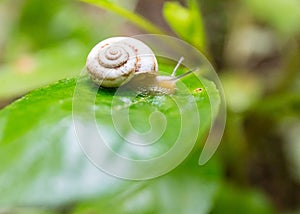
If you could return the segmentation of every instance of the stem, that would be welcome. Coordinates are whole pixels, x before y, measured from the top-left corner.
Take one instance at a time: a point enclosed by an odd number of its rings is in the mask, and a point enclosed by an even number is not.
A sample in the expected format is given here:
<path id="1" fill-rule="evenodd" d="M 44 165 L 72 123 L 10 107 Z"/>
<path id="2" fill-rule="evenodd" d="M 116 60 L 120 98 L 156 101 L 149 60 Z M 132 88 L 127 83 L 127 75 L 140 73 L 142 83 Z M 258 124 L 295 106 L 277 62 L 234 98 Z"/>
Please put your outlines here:
<path id="1" fill-rule="evenodd" d="M 166 34 L 164 30 L 150 22 L 150 21 L 138 14 L 136 14 L 116 5 L 116 4 L 107 1 L 101 0 L 82 0 L 80 1 L 84 2 L 100 7 L 104 9 L 115 13 L 130 21 L 130 22 L 134 24 L 140 28 L 145 30 L 150 33 L 157 34 Z"/>

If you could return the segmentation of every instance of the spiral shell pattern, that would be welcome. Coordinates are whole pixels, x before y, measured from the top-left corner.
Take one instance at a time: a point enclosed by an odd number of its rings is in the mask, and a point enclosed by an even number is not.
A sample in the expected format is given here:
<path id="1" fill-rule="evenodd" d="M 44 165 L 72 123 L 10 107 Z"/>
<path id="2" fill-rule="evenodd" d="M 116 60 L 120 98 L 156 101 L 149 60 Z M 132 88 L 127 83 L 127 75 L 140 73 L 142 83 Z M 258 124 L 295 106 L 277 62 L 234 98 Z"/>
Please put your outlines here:
<path id="1" fill-rule="evenodd" d="M 106 87 L 118 87 L 132 79 L 137 73 L 150 72 L 158 72 L 158 66 L 157 61 L 154 54 L 150 48 L 145 44 L 139 40 L 128 37 L 113 37 L 105 40 L 97 44 L 91 51 L 88 56 L 86 64 L 88 73 L 93 81 L 99 85 Z"/>

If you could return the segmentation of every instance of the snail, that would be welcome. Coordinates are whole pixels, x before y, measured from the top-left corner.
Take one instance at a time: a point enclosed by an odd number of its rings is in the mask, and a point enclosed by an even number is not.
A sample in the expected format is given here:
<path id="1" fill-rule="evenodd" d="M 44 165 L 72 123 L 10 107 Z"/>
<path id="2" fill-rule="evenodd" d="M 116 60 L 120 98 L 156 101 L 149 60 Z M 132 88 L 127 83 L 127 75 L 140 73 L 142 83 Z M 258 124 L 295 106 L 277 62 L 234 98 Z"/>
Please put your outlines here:
<path id="1" fill-rule="evenodd" d="M 158 72 L 158 64 L 154 53 L 146 44 L 139 40 L 129 37 L 114 37 L 103 40 L 92 49 L 87 58 L 86 65 L 87 71 L 92 81 L 101 86 L 105 87 L 114 88 L 122 86 L 143 92 L 157 92 L 165 94 L 170 94 L 175 92 L 176 88 L 176 81 L 187 74 L 192 72 L 192 70 L 178 77 L 175 76 L 178 68 L 183 60 L 183 57 L 180 58 L 173 72 L 170 76 L 161 76 Z"/>

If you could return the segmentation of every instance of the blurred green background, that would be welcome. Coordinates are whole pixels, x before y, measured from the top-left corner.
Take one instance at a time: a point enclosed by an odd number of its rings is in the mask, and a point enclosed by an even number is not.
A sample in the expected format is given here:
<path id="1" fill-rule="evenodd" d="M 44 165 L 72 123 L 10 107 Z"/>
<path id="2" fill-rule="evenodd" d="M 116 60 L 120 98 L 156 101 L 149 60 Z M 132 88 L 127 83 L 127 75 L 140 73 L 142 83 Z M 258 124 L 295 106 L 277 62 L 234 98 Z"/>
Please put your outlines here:
<path id="1" fill-rule="evenodd" d="M 86 0 L 82 1 L 60 0 L 49 1 L 33 0 L 1 0 L 0 5 L 0 107 L 4 108 L 12 102 L 33 90 L 65 78 L 70 78 L 79 74 L 84 67 L 86 57 L 91 48 L 98 42 L 108 37 L 123 35 L 128 36 L 144 33 L 160 33 L 179 37 L 203 51 L 215 67 L 223 84 L 227 102 L 227 122 L 224 137 L 216 154 L 204 167 L 196 165 L 198 154 L 163 181 L 151 181 L 138 188 L 128 190 L 122 184 L 116 197 L 114 186 L 110 186 L 112 190 L 93 191 L 93 179 L 81 181 L 80 185 L 90 188 L 91 195 L 79 191 L 69 192 L 65 197 L 44 192 L 50 198 L 42 203 L 29 205 L 14 199 L 20 195 L 30 195 L 30 185 L 27 193 L 16 191 L 0 203 L 0 213 L 206 213 L 210 214 L 233 213 L 276 213 L 293 214 L 300 213 L 300 46 L 300 0 L 188 0 L 174 1 L 152 0 Z M 25 186 L 36 179 L 37 173 L 31 175 L 18 185 Z M 4 167 L 0 167 L 0 181 L 4 182 L 5 174 Z M 3 165 L 12 163 L 2 156 L 0 160 Z M 1 192 L 6 184 L 2 183 L 0 189 L 3 199 L 8 192 Z M 74 182 L 70 189 L 75 188 L 78 183 Z M 71 184 L 74 178 L 69 178 Z M 65 186 L 61 186 L 62 193 Z M 191 176 L 181 177 L 186 174 Z"/>

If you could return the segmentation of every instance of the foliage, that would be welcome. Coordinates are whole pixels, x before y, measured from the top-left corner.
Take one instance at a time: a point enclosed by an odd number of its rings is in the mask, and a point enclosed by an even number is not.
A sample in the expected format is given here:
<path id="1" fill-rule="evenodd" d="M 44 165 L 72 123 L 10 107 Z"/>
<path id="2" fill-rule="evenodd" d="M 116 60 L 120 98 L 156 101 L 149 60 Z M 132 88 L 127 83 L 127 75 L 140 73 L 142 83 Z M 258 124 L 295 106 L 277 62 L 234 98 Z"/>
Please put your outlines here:
<path id="1" fill-rule="evenodd" d="M 171 212 L 175 209 L 190 210 L 201 207 L 204 214 L 211 206 L 211 201 L 217 190 L 219 174 L 208 181 L 205 174 L 198 174 L 194 164 L 190 167 L 180 168 L 173 173 L 153 181 L 141 183 L 127 182 L 110 176 L 98 170 L 86 158 L 80 148 L 73 128 L 72 105 L 72 99 L 76 82 L 81 81 L 83 86 L 81 90 L 93 92 L 94 88 L 92 82 L 88 79 L 73 78 L 68 80 L 63 80 L 44 88 L 36 90 L 4 109 L 0 113 L 0 125 L 2 134 L 0 140 L 0 155 L 3 161 L 0 165 L 0 171 L 3 172 L 0 181 L 0 187 L 1 191 L 0 202 L 2 206 L 10 206 L 15 204 L 26 205 L 44 205 L 57 207 L 80 200 L 97 196 L 103 206 L 98 205 L 94 209 L 112 209 L 106 207 L 109 201 L 114 200 L 115 196 L 135 188 L 142 189 L 129 198 L 123 199 L 117 203 L 125 204 L 115 209 L 135 209 L 129 205 L 145 194 L 150 194 L 146 207 L 140 209 L 140 214 L 144 208 L 146 213 L 150 211 L 161 212 Z M 132 120 L 140 121 L 140 116 L 153 108 L 163 111 L 168 120 L 172 121 L 177 112 L 171 98 L 167 97 L 163 100 L 150 101 L 157 96 L 151 97 L 136 97 L 129 106 L 132 110 Z M 96 113 L 99 125 L 112 133 L 114 126 L 110 120 L 110 107 L 114 93 L 109 90 L 98 90 L 96 102 L 98 109 Z M 199 96 L 199 106 L 201 117 L 209 119 L 208 115 L 210 111 L 210 102 L 205 92 L 193 96 Z M 182 198 L 177 198 L 178 193 L 171 193 L 178 190 L 187 197 L 186 205 L 177 207 L 173 206 L 173 202 Z M 190 193 L 186 187 L 182 190 L 175 188 L 178 182 L 184 181 L 192 190 L 195 184 L 199 189 Z M 165 203 L 159 204 L 155 202 L 155 195 L 165 194 Z M 165 143 L 171 142 L 172 135 L 166 135 Z M 121 138 L 117 142 L 120 149 L 123 143 Z M 203 198 L 202 204 L 197 203 L 198 198 Z M 213 84 L 208 90 L 216 90 Z M 210 123 L 202 127 L 202 133 Z M 85 118 L 86 111 L 80 113 Z M 162 187 L 168 192 L 160 192 Z M 148 203 L 156 203 L 155 207 Z M 171 201 L 170 195 L 175 196 Z M 15 118 L 22 118 L 16 122 Z M 130 155 L 131 151 L 124 151 Z M 171 131 L 175 131 L 173 125 Z M 158 101 L 163 103 L 157 105 Z M 120 99 L 125 99 L 126 95 Z M 130 95 L 127 99 L 132 99 Z M 135 108 L 138 102 L 139 106 Z M 160 147 L 155 149 L 161 150 Z"/>
<path id="2" fill-rule="evenodd" d="M 228 108 L 227 128 L 219 152 L 204 166 L 197 166 L 201 145 L 197 145 L 187 160 L 170 173 L 157 179 L 141 182 L 131 182 L 114 178 L 100 171 L 89 162 L 82 152 L 76 138 L 72 124 L 72 99 L 76 80 L 89 81 L 76 75 L 82 70 L 88 50 L 101 39 L 115 35 L 130 34 L 124 19 L 148 33 L 169 34 L 168 29 L 159 26 L 144 14 L 133 11 L 136 3 L 148 5 L 147 1 L 85 0 L 79 1 L 45 1 L 31 0 L 15 2 L 7 0 L 0 3 L 0 106 L 12 103 L 0 111 L 0 213 L 45 213 L 189 213 L 252 213 L 299 212 L 300 197 L 299 192 L 299 129 L 300 84 L 299 19 L 300 9 L 298 0 L 280 0 L 196 1 L 165 1 L 162 7 L 157 6 L 169 28 L 179 37 L 209 54 L 219 73 L 227 96 Z M 96 102 L 104 111 L 97 111 L 97 123 L 111 128 L 111 124 L 103 119 L 108 114 L 105 110 L 110 101 L 112 91 L 99 91 Z M 144 109 L 152 109 L 151 98 L 136 97 Z M 207 113 L 208 102 L 199 103 L 202 114 Z M 141 114 L 148 114 L 132 105 L 131 110 Z M 130 9 L 123 6 L 126 2 L 131 5 Z M 90 84 L 86 83 L 86 90 L 90 92 Z M 13 102 L 18 96 L 23 98 Z M 211 93 L 216 89 L 210 86 Z M 207 99 L 204 92 L 202 99 Z M 206 132 L 204 128 L 200 137 Z"/>
<path id="3" fill-rule="evenodd" d="M 186 41 L 189 42 L 201 50 L 205 50 L 205 35 L 203 23 L 200 11 L 198 7 L 197 1 L 191 0 L 189 3 L 189 8 L 182 7 L 178 2 L 166 2 L 163 9 L 164 17 L 171 27 L 176 33 L 179 36 Z"/>

